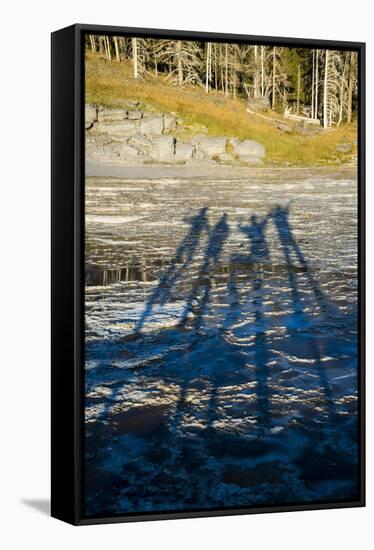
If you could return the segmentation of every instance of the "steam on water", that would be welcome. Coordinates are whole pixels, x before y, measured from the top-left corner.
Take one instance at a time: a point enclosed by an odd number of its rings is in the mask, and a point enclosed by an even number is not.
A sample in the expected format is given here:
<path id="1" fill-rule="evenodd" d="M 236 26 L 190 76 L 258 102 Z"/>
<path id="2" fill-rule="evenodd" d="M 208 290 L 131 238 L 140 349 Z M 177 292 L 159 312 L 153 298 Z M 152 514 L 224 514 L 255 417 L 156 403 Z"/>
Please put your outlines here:
<path id="1" fill-rule="evenodd" d="M 333 178 L 327 172 L 305 171 L 287 173 L 272 170 L 247 180 L 87 178 L 86 187 L 86 506 L 88 514 L 244 506 L 349 499 L 357 497 L 357 184 L 354 175 L 345 170 Z"/>

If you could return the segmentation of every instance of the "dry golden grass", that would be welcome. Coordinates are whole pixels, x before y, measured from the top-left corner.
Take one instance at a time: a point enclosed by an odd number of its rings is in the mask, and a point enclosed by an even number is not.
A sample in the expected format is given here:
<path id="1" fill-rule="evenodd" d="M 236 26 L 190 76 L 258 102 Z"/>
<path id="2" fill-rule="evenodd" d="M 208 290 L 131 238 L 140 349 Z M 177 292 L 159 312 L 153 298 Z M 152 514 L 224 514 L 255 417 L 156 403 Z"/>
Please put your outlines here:
<path id="1" fill-rule="evenodd" d="M 334 164 L 349 161 L 356 152 L 357 125 L 345 125 L 311 136 L 306 136 L 297 132 L 285 133 L 277 129 L 276 125 L 263 119 L 247 114 L 245 99 L 225 98 L 221 92 L 214 92 L 207 94 L 200 86 L 191 86 L 179 88 L 170 84 L 162 77 L 150 77 L 140 80 L 133 79 L 130 65 L 126 63 L 109 62 L 96 55 L 86 54 L 86 102 L 111 107 L 121 107 L 130 99 L 136 100 L 158 111 L 177 113 L 190 128 L 191 133 L 198 132 L 202 124 L 208 128 L 208 134 L 214 136 L 235 136 L 241 139 L 253 139 L 263 143 L 266 149 L 266 159 L 269 164 L 316 165 Z M 351 143 L 351 150 L 346 153 L 338 152 L 335 148 L 342 143 Z M 280 114 L 270 112 L 267 116 L 278 119 L 283 118 Z"/>

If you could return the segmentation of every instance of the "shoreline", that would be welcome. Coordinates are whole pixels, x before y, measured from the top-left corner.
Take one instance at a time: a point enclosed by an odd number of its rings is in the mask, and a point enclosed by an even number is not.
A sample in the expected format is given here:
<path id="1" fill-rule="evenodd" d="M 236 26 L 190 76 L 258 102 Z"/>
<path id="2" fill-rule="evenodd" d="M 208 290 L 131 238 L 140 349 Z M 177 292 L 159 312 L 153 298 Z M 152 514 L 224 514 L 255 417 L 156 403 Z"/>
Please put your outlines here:
<path id="1" fill-rule="evenodd" d="M 85 177 L 103 177 L 136 179 L 137 178 L 157 179 L 162 178 L 200 178 L 204 177 L 224 179 L 228 177 L 245 178 L 249 176 L 262 176 L 278 174 L 283 176 L 287 174 L 290 175 L 301 175 L 307 173 L 334 174 L 335 177 L 345 174 L 357 177 L 357 167 L 347 164 L 343 165 L 325 166 L 294 166 L 288 167 L 276 166 L 253 166 L 249 167 L 229 166 L 225 166 L 219 165 L 215 166 L 202 164 L 194 166 L 149 164 L 145 165 L 117 165 L 111 164 L 86 162 L 85 169 Z"/>

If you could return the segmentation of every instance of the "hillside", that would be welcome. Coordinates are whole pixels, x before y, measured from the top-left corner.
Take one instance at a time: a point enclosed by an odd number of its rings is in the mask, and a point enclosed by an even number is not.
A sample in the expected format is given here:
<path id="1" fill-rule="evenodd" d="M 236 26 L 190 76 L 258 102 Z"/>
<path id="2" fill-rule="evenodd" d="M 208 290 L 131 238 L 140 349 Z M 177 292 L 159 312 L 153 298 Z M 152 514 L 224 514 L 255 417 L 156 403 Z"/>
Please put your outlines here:
<path id="1" fill-rule="evenodd" d="M 331 165 L 352 162 L 357 151 L 356 139 L 357 127 L 355 123 L 342 125 L 338 128 L 334 127 L 309 135 L 281 114 L 270 110 L 266 114 L 266 119 L 258 115 L 250 115 L 246 109 L 247 105 L 245 100 L 240 98 L 236 99 L 225 97 L 223 93 L 212 91 L 208 94 L 199 86 L 176 87 L 167 82 L 163 76 L 150 76 L 146 79 L 132 79 L 131 64 L 110 62 L 96 55 L 86 53 L 86 103 L 109 107 L 124 107 L 128 100 L 138 100 L 150 110 L 161 112 L 173 112 L 183 120 L 184 133 L 197 134 L 205 126 L 209 136 L 233 136 L 242 139 L 252 139 L 264 144 L 266 151 L 266 163 L 270 165 Z"/>

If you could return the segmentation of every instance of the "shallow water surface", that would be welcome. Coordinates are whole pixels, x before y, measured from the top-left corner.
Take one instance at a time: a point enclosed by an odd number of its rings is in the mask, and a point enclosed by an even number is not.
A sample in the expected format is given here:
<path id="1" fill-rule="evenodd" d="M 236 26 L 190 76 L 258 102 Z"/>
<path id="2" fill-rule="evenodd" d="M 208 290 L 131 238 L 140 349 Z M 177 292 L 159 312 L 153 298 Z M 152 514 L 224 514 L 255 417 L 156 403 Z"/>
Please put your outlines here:
<path id="1" fill-rule="evenodd" d="M 150 179 L 88 178 L 86 182 L 86 454 L 85 466 L 86 510 L 88 515 L 171 510 L 182 510 L 355 499 L 357 492 L 357 186 L 355 175 L 345 170 L 333 177 L 321 171 L 268 171 L 246 178 L 168 178 Z"/>

